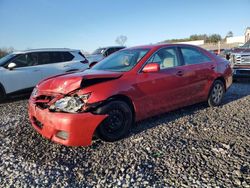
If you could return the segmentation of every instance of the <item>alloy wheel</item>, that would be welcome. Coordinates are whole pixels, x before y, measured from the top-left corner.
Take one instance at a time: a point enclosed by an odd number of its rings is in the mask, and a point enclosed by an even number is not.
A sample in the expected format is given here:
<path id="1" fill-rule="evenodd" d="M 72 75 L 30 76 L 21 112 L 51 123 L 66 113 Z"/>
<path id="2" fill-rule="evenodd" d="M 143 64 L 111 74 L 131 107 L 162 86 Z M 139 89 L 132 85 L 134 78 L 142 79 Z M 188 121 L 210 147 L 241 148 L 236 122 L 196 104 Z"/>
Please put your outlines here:
<path id="1" fill-rule="evenodd" d="M 223 90 L 223 86 L 221 84 L 217 83 L 214 87 L 212 91 L 212 97 L 213 101 L 215 104 L 219 104 L 223 96 L 224 91 Z"/>

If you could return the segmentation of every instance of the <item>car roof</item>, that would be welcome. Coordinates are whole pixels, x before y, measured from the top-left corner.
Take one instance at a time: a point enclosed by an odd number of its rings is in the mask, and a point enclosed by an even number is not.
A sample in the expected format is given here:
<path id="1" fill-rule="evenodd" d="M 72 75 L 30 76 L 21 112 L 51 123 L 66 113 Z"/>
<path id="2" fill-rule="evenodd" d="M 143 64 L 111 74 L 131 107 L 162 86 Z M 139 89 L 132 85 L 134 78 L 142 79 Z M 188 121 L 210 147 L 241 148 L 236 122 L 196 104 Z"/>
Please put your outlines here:
<path id="1" fill-rule="evenodd" d="M 164 47 L 168 47 L 175 46 L 182 47 L 180 46 L 184 47 L 188 47 L 201 48 L 199 47 L 194 45 L 186 44 L 170 43 L 172 44 L 166 43 L 162 43 L 164 44 L 158 44 L 146 45 L 138 46 L 127 48 L 128 49 L 158 49 Z"/>
<path id="2" fill-rule="evenodd" d="M 66 52 L 81 51 L 79 50 L 72 49 L 66 48 L 42 48 L 38 49 L 31 49 L 19 51 L 14 51 L 13 54 L 21 54 L 25 53 L 38 52 L 56 52 L 54 51 L 59 52 Z"/>
<path id="3" fill-rule="evenodd" d="M 126 46 L 107 46 L 105 47 L 101 47 L 97 49 L 102 49 L 115 48 L 126 48 Z"/>

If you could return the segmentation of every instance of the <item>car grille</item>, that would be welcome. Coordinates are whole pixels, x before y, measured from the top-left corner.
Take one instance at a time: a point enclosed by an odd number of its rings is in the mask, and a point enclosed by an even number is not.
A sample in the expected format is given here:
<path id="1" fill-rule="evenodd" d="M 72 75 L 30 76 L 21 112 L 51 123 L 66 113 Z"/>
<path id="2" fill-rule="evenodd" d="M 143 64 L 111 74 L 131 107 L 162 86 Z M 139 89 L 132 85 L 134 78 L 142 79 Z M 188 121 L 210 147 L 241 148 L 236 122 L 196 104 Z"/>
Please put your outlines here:
<path id="1" fill-rule="evenodd" d="M 233 55 L 232 58 L 233 63 L 236 64 L 250 64 L 250 55 L 245 55 L 237 56 Z"/>
<path id="2" fill-rule="evenodd" d="M 250 74 L 250 70 L 237 70 L 237 73 L 242 74 Z"/>
<path id="3" fill-rule="evenodd" d="M 35 103 L 39 108 L 44 109 L 49 108 L 49 102 L 50 102 L 56 97 L 52 96 L 41 95 L 35 98 Z"/>
<path id="4" fill-rule="evenodd" d="M 242 55 L 241 58 L 241 63 L 250 63 L 250 55 Z"/>

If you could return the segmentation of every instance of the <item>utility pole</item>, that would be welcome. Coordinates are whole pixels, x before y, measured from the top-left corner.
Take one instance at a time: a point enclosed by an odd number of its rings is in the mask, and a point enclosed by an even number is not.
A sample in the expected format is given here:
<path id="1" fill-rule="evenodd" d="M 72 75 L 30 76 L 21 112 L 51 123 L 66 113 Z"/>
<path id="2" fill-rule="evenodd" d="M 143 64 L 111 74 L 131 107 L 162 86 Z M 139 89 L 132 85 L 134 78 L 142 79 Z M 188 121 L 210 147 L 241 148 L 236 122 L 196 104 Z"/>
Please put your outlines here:
<path id="1" fill-rule="evenodd" d="M 217 52 L 219 56 L 220 53 L 221 45 L 221 41 L 218 41 L 218 51 Z"/>

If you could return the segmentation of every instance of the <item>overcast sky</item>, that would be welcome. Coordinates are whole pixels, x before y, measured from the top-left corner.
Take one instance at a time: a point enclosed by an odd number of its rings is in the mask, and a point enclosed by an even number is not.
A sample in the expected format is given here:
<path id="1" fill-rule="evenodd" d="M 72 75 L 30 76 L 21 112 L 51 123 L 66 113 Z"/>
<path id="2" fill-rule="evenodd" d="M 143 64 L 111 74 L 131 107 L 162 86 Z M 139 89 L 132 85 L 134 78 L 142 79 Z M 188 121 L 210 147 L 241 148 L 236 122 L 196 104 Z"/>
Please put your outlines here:
<path id="1" fill-rule="evenodd" d="M 150 0 L 50 0 L 0 0 L 0 47 L 13 47 L 19 50 L 30 48 L 55 47 L 65 47 L 79 49 L 90 52 L 99 47 L 113 45 L 115 45 L 115 38 L 120 35 L 126 35 L 128 39 L 125 45 L 130 46 L 146 44 L 162 41 L 167 39 L 188 37 L 192 34 L 208 34 L 219 33 L 224 37 L 228 31 L 233 31 L 234 35 L 243 35 L 246 27 L 250 25 L 250 0 Z"/>

